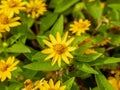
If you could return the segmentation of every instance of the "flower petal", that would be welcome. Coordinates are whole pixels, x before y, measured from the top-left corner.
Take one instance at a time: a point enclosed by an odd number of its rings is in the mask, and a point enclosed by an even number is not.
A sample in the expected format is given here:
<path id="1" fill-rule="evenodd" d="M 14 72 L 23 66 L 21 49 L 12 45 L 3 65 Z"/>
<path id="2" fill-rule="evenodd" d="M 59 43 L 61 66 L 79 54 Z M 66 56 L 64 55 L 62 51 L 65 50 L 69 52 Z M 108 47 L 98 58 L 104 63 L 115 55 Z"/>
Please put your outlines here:
<path id="1" fill-rule="evenodd" d="M 59 32 L 57 32 L 56 37 L 58 43 L 62 42 L 61 41 L 61 37 Z"/>
<path id="2" fill-rule="evenodd" d="M 49 36 L 50 40 L 53 44 L 57 43 L 57 42 L 53 35 L 50 34 Z"/>
<path id="3" fill-rule="evenodd" d="M 53 51 L 53 49 L 49 48 L 50 49 L 45 49 L 41 51 L 42 53 L 47 54 L 54 52 Z"/>
<path id="4" fill-rule="evenodd" d="M 62 58 L 63 60 L 66 64 L 70 64 L 70 63 L 68 59 L 65 55 L 66 54 L 62 54 Z"/>
<path id="5" fill-rule="evenodd" d="M 66 43 L 66 47 L 67 46 L 72 43 L 72 42 L 74 39 L 74 37 L 70 38 Z"/>
<path id="6" fill-rule="evenodd" d="M 43 41 L 48 47 L 52 47 L 52 43 L 46 40 L 43 40 Z"/>
<path id="7" fill-rule="evenodd" d="M 56 82 L 58 83 L 55 84 L 55 89 L 58 89 L 60 86 L 60 80 Z"/>

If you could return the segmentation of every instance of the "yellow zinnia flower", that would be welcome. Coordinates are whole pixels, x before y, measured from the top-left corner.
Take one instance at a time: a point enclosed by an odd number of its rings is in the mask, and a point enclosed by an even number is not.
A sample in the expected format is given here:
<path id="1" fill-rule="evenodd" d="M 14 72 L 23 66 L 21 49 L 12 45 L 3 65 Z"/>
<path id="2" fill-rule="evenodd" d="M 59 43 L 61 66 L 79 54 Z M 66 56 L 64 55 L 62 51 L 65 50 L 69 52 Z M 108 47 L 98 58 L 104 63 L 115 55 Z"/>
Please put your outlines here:
<path id="1" fill-rule="evenodd" d="M 120 90 L 119 84 L 120 80 L 119 82 L 116 78 L 112 77 L 109 77 L 108 80 L 109 83 L 113 86 L 114 90 Z"/>
<path id="2" fill-rule="evenodd" d="M 43 15 L 46 10 L 46 4 L 41 0 L 31 0 L 27 3 L 26 4 L 26 9 L 25 10 L 28 15 L 28 17 L 37 18 L 41 15 Z"/>
<path id="3" fill-rule="evenodd" d="M 17 21 L 21 18 L 19 17 L 15 17 L 13 18 L 4 13 L 0 13 L 0 28 L 1 26 L 0 32 L 10 31 L 10 27 L 14 27 L 20 25 L 20 22 Z"/>
<path id="4" fill-rule="evenodd" d="M 16 66 L 19 62 L 19 61 L 14 62 L 15 58 L 16 57 L 8 57 L 7 61 L 5 62 L 4 60 L 0 60 L 0 80 L 3 81 L 7 78 L 10 79 L 11 79 L 11 72 L 15 70 L 16 69 L 18 68 L 14 66 Z"/>
<path id="5" fill-rule="evenodd" d="M 60 81 L 57 81 L 55 85 L 52 79 L 50 79 L 49 82 L 45 81 L 44 79 L 43 83 L 44 84 L 40 86 L 40 90 L 65 90 L 66 86 L 64 85 L 65 86 L 60 86 Z"/>
<path id="6" fill-rule="evenodd" d="M 67 41 L 66 41 L 68 36 L 68 32 L 67 31 L 63 37 L 62 39 L 59 32 L 57 32 L 56 36 L 56 40 L 54 36 L 50 34 L 49 36 L 50 40 L 51 41 L 43 40 L 43 42 L 50 48 L 43 50 L 42 49 L 42 53 L 47 54 L 51 54 L 49 55 L 44 59 L 46 60 L 50 60 L 48 59 L 53 58 L 52 60 L 52 64 L 53 66 L 56 62 L 57 61 L 58 61 L 58 65 L 60 68 L 61 64 L 61 58 L 65 63 L 69 64 L 70 62 L 67 57 L 72 58 L 74 57 L 69 53 L 74 50 L 75 50 L 75 47 L 73 47 L 69 46 L 74 39 L 75 38 L 72 38 Z"/>
<path id="7" fill-rule="evenodd" d="M 35 82 L 33 82 L 29 79 L 25 80 L 24 84 L 25 86 L 26 87 L 21 90 L 39 90 L 39 88 L 43 83 L 44 78 L 40 79 L 42 80 L 38 80 Z"/>
<path id="8" fill-rule="evenodd" d="M 85 33 L 86 30 L 90 30 L 89 29 L 90 24 L 91 26 L 90 21 L 86 20 L 83 21 L 83 19 L 79 19 L 79 21 L 74 21 L 74 23 L 72 24 L 70 24 L 70 32 L 71 30 L 73 34 L 80 35 L 83 33 Z"/>
<path id="9" fill-rule="evenodd" d="M 6 13 L 11 16 L 13 16 L 15 14 L 19 14 L 20 10 L 24 10 L 25 8 L 26 7 L 22 7 L 27 3 L 25 2 L 24 2 L 21 0 L 2 0 L 1 3 L 0 7 L 1 11 L 2 12 Z"/>

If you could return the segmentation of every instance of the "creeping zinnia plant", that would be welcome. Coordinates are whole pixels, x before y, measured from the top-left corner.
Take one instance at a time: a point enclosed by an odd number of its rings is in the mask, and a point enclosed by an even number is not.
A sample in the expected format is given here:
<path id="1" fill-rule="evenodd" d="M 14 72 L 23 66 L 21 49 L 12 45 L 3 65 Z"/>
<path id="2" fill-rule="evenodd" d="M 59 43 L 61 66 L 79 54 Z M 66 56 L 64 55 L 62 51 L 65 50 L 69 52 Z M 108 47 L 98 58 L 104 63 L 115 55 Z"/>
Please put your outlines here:
<path id="1" fill-rule="evenodd" d="M 120 90 L 120 0 L 0 0 L 0 90 Z"/>

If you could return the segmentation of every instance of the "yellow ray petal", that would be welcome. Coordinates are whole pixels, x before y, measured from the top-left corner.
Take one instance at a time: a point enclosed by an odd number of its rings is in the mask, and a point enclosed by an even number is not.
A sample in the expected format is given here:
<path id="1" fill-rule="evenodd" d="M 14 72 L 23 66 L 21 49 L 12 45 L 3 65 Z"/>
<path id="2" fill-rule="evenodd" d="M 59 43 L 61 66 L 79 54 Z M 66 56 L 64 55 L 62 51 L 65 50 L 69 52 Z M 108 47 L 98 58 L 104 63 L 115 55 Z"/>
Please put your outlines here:
<path id="1" fill-rule="evenodd" d="M 61 43 L 61 37 L 59 32 L 57 32 L 56 37 L 58 43 Z"/>
<path id="2" fill-rule="evenodd" d="M 52 53 L 46 57 L 45 60 L 49 60 L 51 58 L 55 56 L 55 53 Z"/>
<path id="3" fill-rule="evenodd" d="M 53 44 L 57 43 L 57 42 L 53 35 L 50 34 L 49 36 L 50 40 Z"/>
<path id="4" fill-rule="evenodd" d="M 52 66 L 55 64 L 58 59 L 58 57 L 60 56 L 56 55 L 55 56 L 52 60 Z"/>
<path id="5" fill-rule="evenodd" d="M 55 89 L 58 89 L 60 86 L 60 81 L 57 81 L 56 85 L 55 83 Z"/>
<path id="6" fill-rule="evenodd" d="M 6 64 L 10 64 L 10 65 L 14 62 L 15 58 L 16 57 L 8 57 Z"/>
<path id="7" fill-rule="evenodd" d="M 66 42 L 68 34 L 68 32 L 66 32 L 62 39 L 62 43 L 64 44 Z"/>
<path id="8" fill-rule="evenodd" d="M 52 79 L 50 79 L 49 82 L 50 88 L 54 88 L 54 83 Z"/>
<path id="9" fill-rule="evenodd" d="M 62 58 L 63 60 L 66 64 L 70 64 L 70 63 L 68 59 L 65 55 L 66 54 L 62 54 Z"/>
<path id="10" fill-rule="evenodd" d="M 74 37 L 70 38 L 66 43 L 66 45 L 67 47 L 70 43 L 71 45 L 71 43 L 74 39 Z"/>
<path id="11" fill-rule="evenodd" d="M 68 47 L 68 51 L 74 51 L 76 48 L 77 47 Z"/>
<path id="12" fill-rule="evenodd" d="M 48 47 L 52 47 L 53 46 L 52 43 L 46 40 L 43 40 L 43 41 Z"/>
<path id="13" fill-rule="evenodd" d="M 44 80 L 43 82 L 45 87 L 47 88 L 45 89 L 49 89 L 50 87 L 48 83 L 46 83 L 48 82 Z"/>
<path id="14" fill-rule="evenodd" d="M 59 56 L 58 59 L 58 65 L 60 68 L 61 64 L 61 56 Z"/>
<path id="15" fill-rule="evenodd" d="M 65 90 L 66 86 L 62 86 L 61 88 L 60 86 L 60 90 Z"/>
<path id="16" fill-rule="evenodd" d="M 68 52 L 66 52 L 65 55 L 70 58 L 73 58 L 72 54 L 71 54 Z"/>
<path id="17" fill-rule="evenodd" d="M 53 51 L 53 49 L 49 48 L 50 49 L 45 49 L 41 51 L 42 53 L 47 54 L 54 52 Z"/>

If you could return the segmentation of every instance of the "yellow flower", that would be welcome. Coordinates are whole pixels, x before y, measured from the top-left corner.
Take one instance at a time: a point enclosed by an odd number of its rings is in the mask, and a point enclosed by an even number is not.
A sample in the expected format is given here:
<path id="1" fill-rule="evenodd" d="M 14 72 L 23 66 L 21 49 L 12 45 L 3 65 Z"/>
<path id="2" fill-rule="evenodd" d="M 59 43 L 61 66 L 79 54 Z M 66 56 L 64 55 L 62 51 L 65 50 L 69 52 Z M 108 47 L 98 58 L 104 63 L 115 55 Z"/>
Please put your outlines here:
<path id="1" fill-rule="evenodd" d="M 46 10 L 46 4 L 41 0 L 31 0 L 27 3 L 26 4 L 26 9 L 25 10 L 28 15 L 28 17 L 37 18 L 41 15 L 43 15 Z"/>
<path id="2" fill-rule="evenodd" d="M 44 78 L 42 78 L 42 79 L 35 82 L 35 83 L 30 80 L 30 79 L 25 80 L 24 84 L 25 86 L 26 87 L 21 90 L 38 90 L 39 88 L 43 83 Z"/>
<path id="3" fill-rule="evenodd" d="M 21 18 L 19 17 L 15 17 L 13 18 L 4 13 L 0 13 L 0 32 L 10 31 L 10 27 L 14 27 L 20 25 L 20 22 L 17 21 Z"/>
<path id="4" fill-rule="evenodd" d="M 19 14 L 20 10 L 24 10 L 25 9 L 24 4 L 25 6 L 26 2 L 24 2 L 21 0 L 2 0 L 1 3 L 0 7 L 1 11 L 2 12 L 6 13 L 11 16 L 13 16 L 15 14 Z"/>
<path id="5" fill-rule="evenodd" d="M 108 80 L 109 83 L 113 86 L 114 90 L 120 90 L 120 89 L 119 85 L 120 81 L 117 80 L 117 79 L 113 77 L 109 77 Z"/>
<path id="6" fill-rule="evenodd" d="M 24 84 L 25 86 L 26 87 L 21 90 L 30 90 L 34 87 L 34 83 L 29 79 L 27 79 L 28 80 L 25 80 Z"/>
<path id="7" fill-rule="evenodd" d="M 83 32 L 84 34 L 86 30 L 90 30 L 89 29 L 90 24 L 91 26 L 90 21 L 86 20 L 83 21 L 83 19 L 79 19 L 79 21 L 74 21 L 74 24 L 70 24 L 70 31 L 72 31 L 72 33 L 78 35 L 78 36 L 82 34 Z"/>
<path id="8" fill-rule="evenodd" d="M 66 41 L 68 36 L 68 32 L 66 32 L 64 36 L 63 35 L 62 39 L 59 32 L 57 32 L 56 36 L 56 40 L 54 36 L 50 34 L 49 36 L 50 40 L 51 41 L 43 40 L 43 42 L 50 48 L 48 48 L 44 50 L 42 50 L 42 53 L 47 54 L 51 54 L 49 55 L 44 59 L 46 60 L 50 60 L 48 59 L 53 58 L 52 60 L 52 64 L 53 66 L 56 62 L 57 61 L 58 61 L 58 65 L 60 68 L 61 64 L 61 59 L 67 64 L 69 64 L 71 62 L 67 59 L 69 58 L 73 58 L 73 56 L 69 53 L 74 50 L 75 50 L 75 47 L 69 46 L 74 39 L 75 38 L 72 38 L 67 41 Z"/>
<path id="9" fill-rule="evenodd" d="M 50 79 L 49 82 L 45 81 L 44 79 L 43 83 L 44 84 L 40 86 L 40 90 L 65 90 L 66 86 L 64 85 L 65 86 L 60 86 L 60 81 L 57 81 L 55 85 L 52 79 Z"/>
<path id="10" fill-rule="evenodd" d="M 5 62 L 4 60 L 0 60 L 0 80 L 3 81 L 8 78 L 9 79 L 11 79 L 11 72 L 15 70 L 16 69 L 18 68 L 14 66 L 16 66 L 19 62 L 19 61 L 14 62 L 15 58 L 13 57 L 8 57 L 7 61 Z"/>

